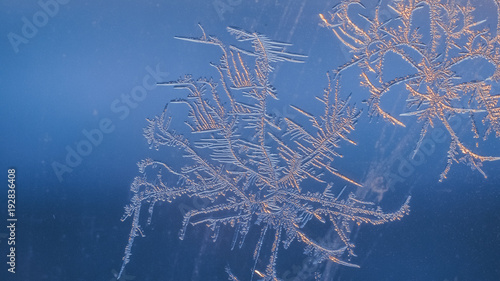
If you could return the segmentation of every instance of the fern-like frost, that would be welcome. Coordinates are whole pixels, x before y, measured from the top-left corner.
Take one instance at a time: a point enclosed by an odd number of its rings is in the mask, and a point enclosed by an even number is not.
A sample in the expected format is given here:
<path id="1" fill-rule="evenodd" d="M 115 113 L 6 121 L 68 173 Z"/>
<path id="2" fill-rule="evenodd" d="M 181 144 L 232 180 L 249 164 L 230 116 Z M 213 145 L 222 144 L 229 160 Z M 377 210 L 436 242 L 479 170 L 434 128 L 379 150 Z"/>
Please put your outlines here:
<path id="1" fill-rule="evenodd" d="M 437 0 L 413 0 L 379 1 L 372 15 L 359 15 L 363 21 L 356 19 L 349 11 L 352 6 L 365 6 L 360 0 L 343 0 L 340 4 L 336 5 L 328 16 L 320 15 L 323 25 L 331 30 L 341 43 L 352 52 L 352 60 L 336 69 L 336 76 L 355 65 L 361 70 L 360 84 L 368 89 L 369 93 L 368 103 L 370 116 L 379 116 L 395 125 L 405 126 L 403 121 L 384 110 L 381 104 L 382 99 L 391 99 L 390 95 L 405 94 L 407 101 L 408 112 L 399 114 L 400 117 L 415 116 L 423 124 L 420 138 L 416 145 L 415 154 L 425 137 L 437 124 L 445 128 L 450 137 L 447 166 L 441 174 L 440 181 L 445 179 L 453 163 L 463 162 L 487 177 L 481 168 L 484 161 L 498 161 L 500 157 L 478 155 L 466 145 L 450 123 L 450 119 L 463 118 L 470 118 L 471 128 L 474 138 L 479 139 L 482 134 L 484 141 L 491 134 L 500 139 L 500 96 L 492 91 L 492 85 L 498 85 L 500 74 L 500 20 L 496 29 L 489 29 L 485 24 L 486 20 L 477 19 L 474 14 L 475 8 L 471 1 Z M 483 59 L 493 66 L 495 70 L 489 76 L 468 81 L 461 78 L 469 71 L 458 71 L 460 65 L 476 59 Z M 385 78 L 388 70 L 385 60 L 390 53 L 398 56 L 400 65 L 412 70 L 409 74 L 389 79 Z M 426 10 L 429 29 L 422 22 L 423 13 L 419 10 Z M 480 133 L 474 118 L 479 118 L 484 128 L 484 132 Z M 406 91 L 394 90 L 397 85 L 404 85 Z M 499 4 L 496 0 L 497 10 L 500 10 Z M 382 17 L 381 10 L 387 11 Z M 472 69 L 473 75 L 478 70 Z"/>
<path id="2" fill-rule="evenodd" d="M 251 43 L 251 51 L 238 47 L 224 45 L 218 38 L 204 34 L 198 38 L 177 37 L 178 39 L 217 46 L 223 52 L 220 62 L 213 65 L 219 74 L 218 81 L 203 78 L 197 79 L 187 76 L 174 81 L 159 84 L 183 90 L 188 96 L 170 102 L 159 116 L 150 119 L 143 133 L 151 147 L 162 151 L 169 150 L 163 160 L 146 159 L 138 163 L 140 174 L 131 185 L 133 196 L 130 204 L 125 207 L 124 219 L 132 216 L 132 225 L 120 275 L 130 259 L 135 238 L 143 233 L 140 213 L 143 206 L 148 205 L 150 218 L 157 202 L 171 202 L 180 197 L 185 196 L 208 199 L 211 203 L 200 209 L 188 211 L 184 216 L 179 236 L 181 240 L 190 226 L 207 225 L 213 232 L 212 239 L 216 241 L 222 227 L 233 228 L 235 232 L 231 247 L 242 246 L 251 227 L 260 227 L 260 235 L 253 254 L 254 266 L 249 273 L 265 280 L 278 280 L 276 266 L 279 250 L 282 246 L 286 248 L 294 241 L 304 245 L 306 254 L 311 255 L 318 262 L 329 260 L 342 265 L 358 267 L 345 259 L 354 256 L 354 244 L 349 240 L 350 224 L 357 223 L 381 224 L 399 219 L 409 212 L 409 198 L 395 213 L 384 213 L 372 203 L 361 201 L 352 194 L 333 194 L 331 180 L 335 178 L 359 187 L 357 182 L 341 173 L 334 165 L 335 159 L 341 156 L 338 150 L 342 142 L 356 144 L 349 137 L 360 114 L 359 110 L 340 98 L 338 80 L 328 75 L 328 86 L 318 101 L 325 110 L 318 116 L 292 105 L 311 124 L 300 124 L 296 120 L 286 119 L 280 125 L 268 113 L 268 100 L 276 97 L 277 93 L 269 79 L 274 64 L 280 62 L 299 62 L 306 57 L 285 51 L 289 44 L 272 41 L 263 35 L 234 28 L 227 29 L 242 44 Z M 311 219 L 328 224 L 336 231 L 344 246 L 332 249 L 315 242 L 307 233 L 306 225 Z M 189 110 L 187 123 L 191 133 L 182 135 L 174 129 L 169 111 L 171 107 L 183 105 Z M 187 165 L 182 166 L 169 162 L 169 153 L 181 151 Z M 266 266 L 257 262 L 263 254 L 269 257 Z M 262 246 L 267 239 L 272 239 L 272 245 L 268 250 Z M 228 267 L 229 280 L 239 280 Z"/>

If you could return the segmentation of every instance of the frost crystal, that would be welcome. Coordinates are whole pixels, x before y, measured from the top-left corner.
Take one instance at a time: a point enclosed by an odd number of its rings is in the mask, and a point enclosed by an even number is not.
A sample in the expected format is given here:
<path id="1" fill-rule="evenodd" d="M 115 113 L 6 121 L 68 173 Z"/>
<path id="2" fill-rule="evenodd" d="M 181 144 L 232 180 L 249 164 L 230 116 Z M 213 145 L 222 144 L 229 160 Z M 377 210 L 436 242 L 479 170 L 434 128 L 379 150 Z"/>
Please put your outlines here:
<path id="1" fill-rule="evenodd" d="M 492 86 L 497 86 L 500 78 L 500 20 L 496 22 L 496 29 L 491 29 L 485 24 L 486 20 L 478 20 L 474 14 L 475 8 L 470 1 L 440 0 L 413 0 L 379 1 L 372 15 L 358 14 L 351 12 L 351 7 L 356 6 L 366 8 L 360 0 L 343 0 L 340 4 L 336 5 L 328 16 L 320 15 L 323 25 L 331 30 L 341 43 L 351 51 L 353 60 L 336 69 L 337 75 L 354 66 L 361 68 L 360 83 L 370 91 L 367 101 L 370 116 L 380 116 L 390 123 L 405 126 L 403 122 L 383 109 L 382 100 L 396 99 L 394 95 L 405 95 L 409 111 L 399 116 L 416 116 L 423 124 L 420 137 L 413 155 L 417 152 L 426 134 L 436 126 L 442 126 L 450 137 L 447 166 L 441 174 L 440 181 L 445 179 L 453 163 L 463 162 L 486 177 L 481 168 L 484 161 L 498 161 L 500 157 L 484 156 L 475 153 L 463 141 L 453 123 L 461 118 L 469 118 L 473 138 L 478 139 L 482 136 L 484 141 L 491 133 L 500 139 L 500 96 L 492 91 Z M 495 69 L 486 77 L 479 76 L 478 69 L 463 66 L 478 59 L 485 60 Z M 397 75 L 393 77 L 389 73 L 390 67 L 386 66 L 386 60 L 390 55 L 398 57 L 396 69 L 409 69 L 407 75 Z M 480 116 L 485 131 L 480 134 L 475 121 Z M 500 9 L 499 2 L 495 1 L 498 17 Z M 475 1 L 480 5 L 484 1 Z"/>
<path id="2" fill-rule="evenodd" d="M 173 100 L 166 106 L 162 114 L 148 121 L 149 125 L 143 130 L 148 142 L 154 149 L 169 149 L 162 160 L 145 159 L 138 164 L 142 176 L 136 177 L 130 188 L 134 194 L 129 205 L 125 209 L 123 220 L 132 216 L 132 225 L 120 275 L 129 261 L 134 238 L 143 234 L 140 212 L 144 205 L 149 205 L 150 218 L 156 203 L 161 201 L 172 202 L 177 198 L 185 196 L 207 199 L 212 203 L 202 208 L 185 213 L 179 236 L 182 240 L 189 226 L 205 224 L 213 231 L 213 241 L 217 239 L 221 226 L 235 229 L 231 247 L 242 246 L 251 227 L 260 227 L 260 235 L 253 256 L 255 262 L 250 274 L 266 280 L 277 280 L 276 263 L 280 246 L 287 248 L 294 240 L 304 245 L 306 253 L 319 262 L 330 260 L 342 265 L 358 267 L 345 259 L 354 255 L 354 245 L 349 238 L 349 228 L 352 223 L 381 224 L 399 219 L 409 212 L 409 198 L 395 213 L 384 213 L 372 203 L 360 201 L 352 194 L 333 194 L 331 180 L 336 177 L 347 183 L 359 186 L 357 182 L 340 173 L 333 165 L 335 158 L 341 156 L 337 150 L 342 141 L 355 144 L 348 136 L 353 130 L 360 112 L 339 97 L 338 80 L 328 77 L 329 83 L 322 97 L 317 98 L 325 109 L 318 117 L 292 105 L 310 124 L 306 126 L 295 120 L 285 119 L 281 123 L 269 114 L 268 101 L 278 95 L 269 80 L 274 64 L 280 62 L 301 62 L 304 56 L 287 52 L 285 48 L 290 44 L 273 41 L 263 35 L 232 28 L 227 29 L 241 43 L 250 42 L 252 51 L 233 46 L 226 46 L 218 38 L 204 34 L 199 38 L 177 37 L 182 40 L 218 46 L 223 53 L 219 64 L 213 64 L 220 76 L 218 82 L 204 78 L 196 79 L 186 76 L 176 81 L 159 84 L 184 90 L 187 94 L 185 98 Z M 331 225 L 343 243 L 341 247 L 332 249 L 315 242 L 307 233 L 306 224 L 312 220 Z M 187 124 L 190 132 L 183 134 L 173 128 L 171 108 L 182 105 L 189 109 Z M 181 167 L 169 159 L 172 151 L 181 151 L 187 165 Z M 269 256 L 267 264 L 263 265 L 258 262 L 261 255 Z M 271 248 L 265 250 L 264 241 L 269 238 L 273 240 Z M 239 280 L 228 267 L 229 280 Z M 152 180 L 145 175 L 157 174 Z"/>

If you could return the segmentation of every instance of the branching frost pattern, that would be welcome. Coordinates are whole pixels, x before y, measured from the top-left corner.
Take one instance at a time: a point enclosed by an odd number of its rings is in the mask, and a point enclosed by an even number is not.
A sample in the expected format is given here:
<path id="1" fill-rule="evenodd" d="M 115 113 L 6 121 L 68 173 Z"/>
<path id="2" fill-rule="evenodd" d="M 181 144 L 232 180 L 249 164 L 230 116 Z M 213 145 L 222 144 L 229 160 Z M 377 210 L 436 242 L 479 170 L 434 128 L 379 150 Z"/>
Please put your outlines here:
<path id="1" fill-rule="evenodd" d="M 353 131 L 360 112 L 339 97 L 339 80 L 328 76 L 328 85 L 322 97 L 317 98 L 324 108 L 319 117 L 293 106 L 311 125 L 305 126 L 296 120 L 285 119 L 281 122 L 269 114 L 269 99 L 277 98 L 277 92 L 268 79 L 277 62 L 301 62 L 305 57 L 285 51 L 289 44 L 273 41 L 263 35 L 232 28 L 227 29 L 241 44 L 250 43 L 252 50 L 224 44 L 216 37 L 206 35 L 202 28 L 202 36 L 198 38 L 177 37 L 182 40 L 217 46 L 222 52 L 220 63 L 211 65 L 220 73 L 218 81 L 204 78 L 194 79 L 190 76 L 160 84 L 183 90 L 188 94 L 185 98 L 173 100 L 167 104 L 162 114 L 149 120 L 143 133 L 151 147 L 159 150 L 180 151 L 188 164 L 180 168 L 166 160 L 145 159 L 138 164 L 141 176 L 136 177 L 131 186 L 133 194 L 130 204 L 126 206 L 123 220 L 132 217 L 132 225 L 120 275 L 130 260 L 134 239 L 143 234 L 141 210 L 148 205 L 149 217 L 145 223 L 150 224 L 155 204 L 159 202 L 172 202 L 176 199 L 185 196 L 207 199 L 211 202 L 207 207 L 185 213 L 179 237 L 183 239 L 188 227 L 201 224 L 206 225 L 213 231 L 212 239 L 217 240 L 221 226 L 234 228 L 232 247 L 242 247 L 251 226 L 260 228 L 260 235 L 253 254 L 254 265 L 250 272 L 264 280 L 277 280 L 276 263 L 280 246 L 287 248 L 294 240 L 304 245 L 306 254 L 311 255 L 318 262 L 329 260 L 342 265 L 358 267 L 347 260 L 354 255 L 354 243 L 348 238 L 352 223 L 380 224 L 397 220 L 409 212 L 409 198 L 395 213 L 385 213 L 372 203 L 360 200 L 352 193 L 334 193 L 331 180 L 336 177 L 347 183 L 359 186 L 357 182 L 339 172 L 333 165 L 335 158 L 341 156 L 338 151 L 341 142 L 356 143 L 347 136 Z M 314 241 L 307 233 L 306 225 L 312 219 L 334 227 L 344 246 L 331 250 Z M 191 130 L 184 135 L 174 130 L 170 108 L 181 104 L 189 109 L 189 117 L 185 123 Z M 266 266 L 258 263 L 259 258 L 264 252 L 270 257 Z M 269 238 L 273 240 L 271 249 L 263 249 L 264 241 Z M 229 280 L 239 280 L 228 267 Z M 156 174 L 152 180 L 146 176 Z"/>
<path id="2" fill-rule="evenodd" d="M 500 157 L 486 156 L 475 153 L 460 137 L 451 124 L 451 120 L 459 115 L 470 119 L 471 129 L 477 145 L 481 135 L 484 141 L 490 134 L 500 139 L 500 116 L 499 95 L 493 90 L 500 78 L 500 21 L 495 29 L 486 28 L 485 20 L 478 20 L 475 16 L 475 8 L 470 1 L 438 0 L 409 0 L 379 1 L 371 16 L 367 9 L 364 14 L 353 12 L 354 7 L 364 9 L 365 5 L 360 0 L 344 0 L 333 8 L 328 16 L 320 15 L 323 25 L 331 30 L 343 45 L 349 49 L 352 55 L 352 60 L 338 68 L 335 73 L 337 75 L 354 66 L 361 70 L 360 83 L 370 91 L 367 101 L 370 116 L 380 116 L 392 124 L 404 126 L 403 121 L 387 112 L 380 103 L 384 99 L 395 99 L 394 95 L 405 94 L 409 111 L 399 116 L 416 116 L 423 125 L 420 137 L 414 152 L 414 156 L 427 133 L 438 124 L 443 125 L 450 137 L 447 164 L 440 177 L 440 181 L 446 178 L 452 164 L 462 162 L 477 170 L 486 178 L 486 175 L 481 168 L 483 162 L 500 160 Z M 487 78 L 462 79 L 462 73 L 457 70 L 461 64 L 476 59 L 484 59 L 495 68 Z M 395 78 L 386 78 L 389 67 L 385 61 L 388 55 L 394 54 L 400 58 L 398 64 L 412 69 L 409 75 L 400 75 Z M 481 134 L 476 122 L 479 117 L 485 129 Z M 392 16 L 382 16 L 381 11 L 388 11 Z M 499 1 L 494 3 L 500 11 Z M 475 73 L 479 70 L 472 68 L 470 72 Z M 404 85 L 403 91 L 397 87 Z"/>

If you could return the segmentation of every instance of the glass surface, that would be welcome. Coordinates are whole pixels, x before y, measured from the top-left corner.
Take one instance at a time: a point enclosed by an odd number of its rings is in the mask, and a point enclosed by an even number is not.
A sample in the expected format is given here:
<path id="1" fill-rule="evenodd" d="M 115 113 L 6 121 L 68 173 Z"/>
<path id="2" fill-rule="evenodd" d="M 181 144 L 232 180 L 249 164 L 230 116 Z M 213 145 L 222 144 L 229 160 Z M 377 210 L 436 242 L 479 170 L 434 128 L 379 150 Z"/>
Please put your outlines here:
<path id="1" fill-rule="evenodd" d="M 191 1 L 93 1 L 43 0 L 37 1 L 0 1 L 1 17 L 0 130 L 1 169 L 4 177 L 0 205 L 2 228 L 0 232 L 1 280 L 210 280 L 483 280 L 500 280 L 500 84 L 499 2 L 493 1 L 259 1 L 225 0 Z"/>

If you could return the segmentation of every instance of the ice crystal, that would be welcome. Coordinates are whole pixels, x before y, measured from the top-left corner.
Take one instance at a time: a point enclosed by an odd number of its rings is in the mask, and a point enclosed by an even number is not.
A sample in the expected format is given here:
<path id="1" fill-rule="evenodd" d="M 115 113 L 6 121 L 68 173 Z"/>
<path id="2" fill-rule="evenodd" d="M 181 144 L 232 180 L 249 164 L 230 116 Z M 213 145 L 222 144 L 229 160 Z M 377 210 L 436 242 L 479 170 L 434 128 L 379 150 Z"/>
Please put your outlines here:
<path id="1" fill-rule="evenodd" d="M 405 95 L 409 111 L 399 116 L 416 116 L 423 124 L 420 137 L 414 152 L 414 156 L 427 133 L 437 125 L 444 127 L 450 137 L 447 164 L 440 177 L 440 181 L 446 178 L 452 164 L 462 162 L 477 170 L 486 177 L 481 168 L 483 162 L 500 160 L 500 157 L 484 156 L 475 153 L 462 139 L 452 123 L 455 118 L 470 118 L 471 130 L 474 138 L 479 139 L 481 134 L 484 141 L 491 133 L 500 139 L 500 95 L 494 93 L 492 87 L 497 86 L 500 78 L 500 21 L 496 22 L 498 28 L 491 30 L 485 24 L 485 20 L 478 20 L 474 13 L 476 8 L 470 2 L 449 0 L 403 0 L 378 2 L 371 15 L 352 12 L 354 6 L 366 8 L 360 0 L 343 0 L 340 4 L 336 5 L 328 16 L 320 15 L 323 25 L 331 30 L 341 43 L 351 51 L 352 60 L 335 71 L 337 75 L 354 66 L 361 68 L 360 83 L 369 90 L 368 106 L 370 116 L 380 116 L 390 123 L 405 126 L 403 122 L 383 109 L 382 100 L 396 99 L 394 95 Z M 494 67 L 494 71 L 486 77 L 465 78 L 477 74 L 478 69 L 466 68 L 464 64 L 478 59 L 485 60 Z M 407 75 L 386 75 L 390 68 L 385 61 L 389 55 L 395 55 L 399 58 L 398 69 L 411 69 Z M 485 132 L 480 133 L 475 121 L 479 116 Z M 496 0 L 497 9 L 500 9 Z"/>
<path id="2" fill-rule="evenodd" d="M 204 78 L 194 79 L 189 75 L 174 81 L 159 84 L 184 90 L 188 96 L 168 102 L 162 114 L 149 120 L 143 133 L 151 147 L 159 150 L 168 149 L 168 153 L 157 155 L 164 160 L 145 159 L 138 164 L 141 176 L 136 177 L 130 188 L 134 195 L 125 210 L 123 220 L 132 217 L 132 225 L 120 275 L 130 260 L 135 237 L 143 234 L 140 210 L 148 204 L 149 215 L 148 225 L 156 203 L 164 201 L 170 203 L 182 196 L 209 199 L 208 206 L 185 213 L 179 235 L 182 240 L 189 226 L 204 224 L 213 231 L 213 240 L 217 240 L 221 227 L 234 228 L 233 248 L 237 245 L 241 248 L 251 227 L 260 227 L 260 235 L 253 254 L 255 264 L 248 272 L 264 280 L 277 280 L 276 263 L 280 246 L 287 248 L 295 240 L 304 245 L 306 254 L 310 255 L 318 262 L 329 260 L 342 265 L 358 267 L 347 260 L 353 254 L 354 245 L 349 238 L 350 227 L 355 223 L 381 224 L 399 219 L 409 212 L 409 198 L 395 213 L 385 213 L 373 203 L 361 201 L 352 193 L 334 193 L 332 179 L 339 178 L 346 183 L 359 186 L 357 182 L 339 172 L 333 165 L 335 158 L 340 156 L 338 149 L 341 142 L 356 143 L 347 136 L 352 131 L 361 112 L 339 97 L 339 81 L 328 76 L 328 86 L 321 97 L 317 98 L 324 108 L 319 117 L 293 106 L 310 124 L 306 126 L 298 121 L 285 118 L 281 123 L 268 113 L 269 100 L 278 96 L 269 79 L 274 64 L 280 62 L 299 62 L 306 57 L 285 51 L 289 44 L 273 41 L 263 35 L 230 27 L 226 29 L 242 44 L 249 43 L 253 50 L 223 44 L 218 38 L 204 34 L 199 38 L 178 37 L 178 39 L 217 46 L 222 52 L 220 63 L 211 65 L 219 72 L 218 82 Z M 313 219 L 332 226 L 344 244 L 340 247 L 332 249 L 315 242 L 307 233 L 306 224 Z M 190 110 L 186 123 L 189 133 L 181 134 L 182 129 L 174 130 L 174 117 L 170 114 L 171 108 L 183 105 Z M 181 151 L 187 164 L 181 167 L 171 160 L 171 151 Z M 259 258 L 265 252 L 269 257 L 267 265 L 258 264 Z M 271 249 L 264 249 L 264 241 L 272 236 Z M 229 280 L 239 280 L 228 267 Z M 157 174 L 152 180 L 146 174 Z"/>

